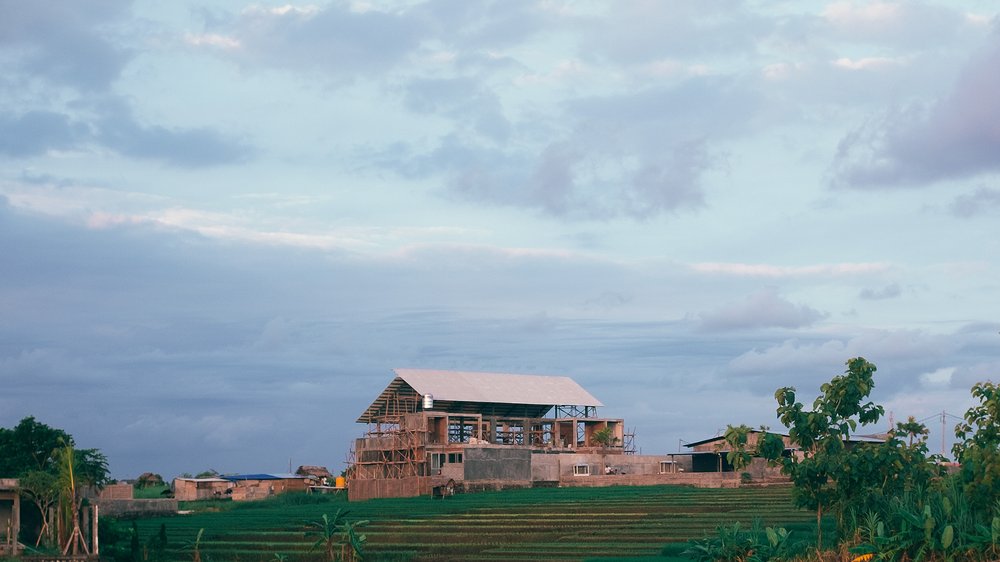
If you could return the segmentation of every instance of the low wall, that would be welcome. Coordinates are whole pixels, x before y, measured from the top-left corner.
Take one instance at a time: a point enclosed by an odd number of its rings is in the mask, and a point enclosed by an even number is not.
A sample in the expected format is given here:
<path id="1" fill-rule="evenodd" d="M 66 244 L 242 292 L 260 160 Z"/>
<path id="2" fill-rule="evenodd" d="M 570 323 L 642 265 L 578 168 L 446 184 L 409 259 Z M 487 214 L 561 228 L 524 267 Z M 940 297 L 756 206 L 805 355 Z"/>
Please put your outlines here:
<path id="1" fill-rule="evenodd" d="M 147 515 L 160 515 L 170 513 L 176 513 L 178 509 L 178 499 L 114 499 L 108 500 L 102 499 L 97 502 L 101 516 L 109 516 L 113 517 Z"/>
<path id="2" fill-rule="evenodd" d="M 444 485 L 448 481 L 439 477 L 410 477 L 397 479 L 348 479 L 348 501 L 359 501 L 378 498 L 403 497 L 412 497 L 431 494 L 434 486 Z"/>
<path id="3" fill-rule="evenodd" d="M 739 479 L 734 477 L 732 473 L 670 473 L 668 474 L 629 474 L 607 475 L 572 476 L 561 479 L 559 485 L 565 487 L 590 487 L 623 486 L 678 485 L 686 485 L 704 488 L 733 488 L 741 486 Z"/>

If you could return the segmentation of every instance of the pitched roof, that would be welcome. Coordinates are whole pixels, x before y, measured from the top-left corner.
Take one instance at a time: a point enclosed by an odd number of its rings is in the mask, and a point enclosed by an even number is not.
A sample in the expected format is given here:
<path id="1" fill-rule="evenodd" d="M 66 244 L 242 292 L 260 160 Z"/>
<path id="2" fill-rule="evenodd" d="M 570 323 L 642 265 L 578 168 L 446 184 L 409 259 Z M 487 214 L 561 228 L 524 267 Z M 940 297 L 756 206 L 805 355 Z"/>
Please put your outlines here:
<path id="1" fill-rule="evenodd" d="M 394 369 L 395 377 L 381 394 L 366 410 L 357 421 L 361 423 L 367 423 L 391 411 L 390 403 L 394 395 L 399 392 L 415 393 L 418 397 L 431 395 L 440 408 L 443 403 L 457 405 L 507 405 L 526 406 L 525 410 L 539 416 L 554 406 L 598 407 L 604 405 L 569 377 L 478 372 L 417 369 Z"/>

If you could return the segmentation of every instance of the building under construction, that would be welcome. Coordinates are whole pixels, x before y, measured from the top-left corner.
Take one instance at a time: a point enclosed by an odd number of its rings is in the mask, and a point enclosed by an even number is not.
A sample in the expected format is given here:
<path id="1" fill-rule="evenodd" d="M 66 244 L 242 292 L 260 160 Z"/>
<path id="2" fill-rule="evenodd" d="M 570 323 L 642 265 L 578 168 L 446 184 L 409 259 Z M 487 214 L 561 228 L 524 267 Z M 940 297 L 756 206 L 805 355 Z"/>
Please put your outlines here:
<path id="1" fill-rule="evenodd" d="M 636 456 L 631 433 L 627 432 L 622 419 L 598 417 L 596 409 L 604 405 L 569 377 L 408 369 L 395 369 L 395 377 L 356 421 L 369 425 L 365 435 L 355 441 L 348 471 L 348 487 L 350 500 L 384 497 L 401 497 L 514 487 L 662 483 L 666 476 L 678 473 L 675 462 L 666 456 Z"/>

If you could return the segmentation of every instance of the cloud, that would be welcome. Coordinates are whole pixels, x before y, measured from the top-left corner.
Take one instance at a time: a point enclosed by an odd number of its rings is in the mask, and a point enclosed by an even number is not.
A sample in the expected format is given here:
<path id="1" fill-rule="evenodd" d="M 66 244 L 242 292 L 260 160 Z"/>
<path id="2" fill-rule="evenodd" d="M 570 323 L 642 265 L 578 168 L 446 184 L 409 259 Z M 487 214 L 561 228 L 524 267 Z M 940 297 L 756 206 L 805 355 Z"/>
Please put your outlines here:
<path id="1" fill-rule="evenodd" d="M 13 158 L 28 158 L 56 151 L 89 151 L 97 147 L 106 148 L 124 156 L 161 161 L 166 164 L 183 167 L 202 167 L 234 163 L 244 161 L 254 153 L 249 145 L 208 128 L 183 129 L 141 124 L 137 122 L 130 108 L 123 101 L 111 99 L 102 103 L 89 115 L 79 118 L 61 112 L 36 110 L 20 114 L 0 114 L 0 154 Z"/>
<path id="2" fill-rule="evenodd" d="M 103 114 L 96 125 L 95 141 L 125 156 L 155 160 L 175 166 L 196 168 L 237 163 L 249 159 L 254 150 L 247 144 L 206 127 L 184 129 L 142 124 L 138 122 L 127 105 L 119 102 L 103 103 Z"/>
<path id="3" fill-rule="evenodd" d="M 710 331 L 722 331 L 767 328 L 773 327 L 791 329 L 806 327 L 826 317 L 827 315 L 808 306 L 794 304 L 780 297 L 775 288 L 766 288 L 747 297 L 743 302 L 730 304 L 709 312 L 704 312 L 699 315 L 702 329 Z"/>
<path id="4" fill-rule="evenodd" d="M 724 154 L 714 148 L 715 144 L 747 131 L 757 105 L 756 95 L 731 78 L 691 75 L 678 84 L 615 95 L 581 97 L 567 101 L 548 115 L 533 115 L 510 119 L 510 129 L 527 142 L 498 144 L 492 141 L 509 130 L 494 98 L 468 80 L 414 82 L 419 88 L 407 97 L 412 110 L 436 110 L 455 119 L 454 130 L 440 137 L 435 147 L 422 150 L 413 144 L 395 144 L 371 160 L 375 169 L 392 169 L 407 176 L 423 178 L 442 175 L 447 179 L 448 195 L 467 202 L 530 208 L 552 216 L 570 219 L 642 219 L 705 207 L 703 176 L 724 166 Z M 466 96 L 430 95 L 444 85 L 458 84 Z M 468 99 L 486 102 L 469 104 Z"/>
<path id="5" fill-rule="evenodd" d="M 49 111 L 29 111 L 23 114 L 0 114 L 0 154 L 18 158 L 36 156 L 54 150 L 64 150 L 74 148 L 79 145 L 80 141 L 90 135 L 90 130 L 85 124 L 74 122 L 69 116 Z"/>
<path id="6" fill-rule="evenodd" d="M 900 287 L 896 282 L 879 289 L 863 289 L 859 294 L 859 298 L 866 300 L 882 300 L 895 298 L 901 295 L 901 291 Z"/>
<path id="7" fill-rule="evenodd" d="M 1000 121 L 1000 106 L 995 100 L 1000 98 L 1000 33 L 993 33 L 989 46 L 967 64 L 948 95 L 932 103 L 905 107 L 889 111 L 843 137 L 839 144 L 831 169 L 833 186 L 863 189 L 920 186 L 940 181 L 972 177 L 982 174 L 1000 172 L 1000 131 L 994 125 Z"/>
<path id="8" fill-rule="evenodd" d="M 131 55 L 128 51 L 115 44 L 106 37 L 108 25 L 126 13 L 130 3 L 111 0 L 97 0 L 85 3 L 40 0 L 29 2 L 3 2 L 3 16 L 0 26 L 0 47 L 12 61 L 18 80 L 24 85 L 41 78 L 54 85 L 71 87 L 88 92 L 106 90 L 121 72 Z"/>
<path id="9" fill-rule="evenodd" d="M 971 193 L 962 195 L 955 198 L 950 207 L 951 213 L 955 216 L 965 218 L 971 217 L 982 214 L 988 214 L 1000 210 L 1000 190 L 981 187 Z"/>
<path id="10" fill-rule="evenodd" d="M 318 72 L 335 83 L 350 81 L 360 76 L 378 77 L 407 58 L 425 35 L 425 24 L 406 11 L 356 10 L 348 2 L 337 2 L 322 7 L 310 6 L 306 8 L 270 9 L 254 6 L 233 17 L 207 22 L 209 28 L 206 33 L 189 35 L 187 41 L 192 47 L 213 50 L 220 56 L 229 57 L 249 67 L 260 66 L 310 73 Z"/>
<path id="11" fill-rule="evenodd" d="M 499 98 L 496 94 L 486 89 L 477 80 L 460 77 L 458 78 L 421 78 L 410 81 L 406 86 L 404 104 L 412 111 L 419 113 L 436 113 L 449 118 L 460 128 L 497 142 L 503 142 L 510 136 L 511 126 L 504 114 Z"/>

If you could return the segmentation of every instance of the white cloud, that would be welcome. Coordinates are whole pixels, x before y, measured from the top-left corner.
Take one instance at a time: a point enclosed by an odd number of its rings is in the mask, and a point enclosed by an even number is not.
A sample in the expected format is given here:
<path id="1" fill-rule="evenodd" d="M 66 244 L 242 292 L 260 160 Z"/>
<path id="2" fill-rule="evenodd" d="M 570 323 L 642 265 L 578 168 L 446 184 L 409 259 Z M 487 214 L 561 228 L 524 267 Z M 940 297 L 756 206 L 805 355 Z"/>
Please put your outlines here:
<path id="1" fill-rule="evenodd" d="M 187 34 L 184 38 L 185 42 L 194 46 L 206 46 L 227 49 L 236 49 L 241 46 L 240 41 L 236 38 L 219 34 L 202 34 L 198 35 L 192 34 Z"/>
<path id="2" fill-rule="evenodd" d="M 777 327 L 777 328 L 796 329 L 811 325 L 824 318 L 826 314 L 805 305 L 796 305 L 781 297 L 775 288 L 766 288 L 745 298 L 742 302 L 726 304 L 712 311 L 699 314 L 702 328 L 711 331 L 741 330 Z"/>
<path id="3" fill-rule="evenodd" d="M 904 60 L 899 58 L 885 57 L 869 57 L 857 59 L 852 59 L 845 57 L 833 60 L 832 64 L 837 67 L 849 70 L 875 70 L 884 69 L 885 67 L 894 66 L 905 64 Z"/>

